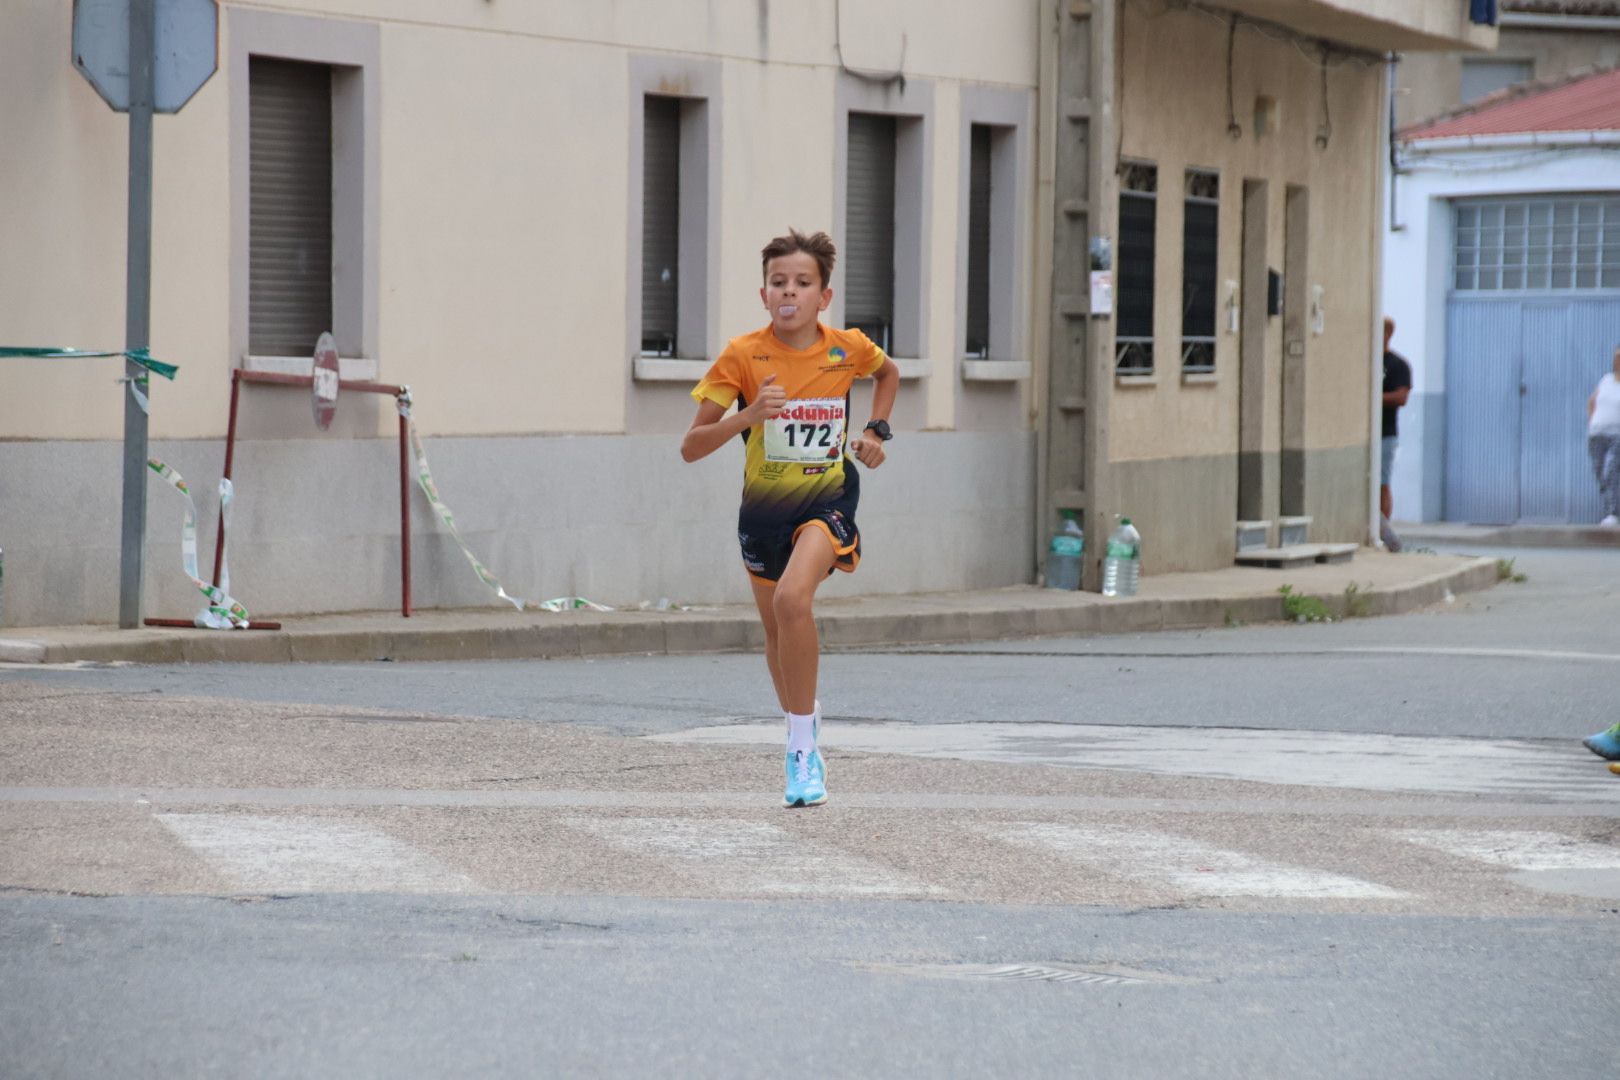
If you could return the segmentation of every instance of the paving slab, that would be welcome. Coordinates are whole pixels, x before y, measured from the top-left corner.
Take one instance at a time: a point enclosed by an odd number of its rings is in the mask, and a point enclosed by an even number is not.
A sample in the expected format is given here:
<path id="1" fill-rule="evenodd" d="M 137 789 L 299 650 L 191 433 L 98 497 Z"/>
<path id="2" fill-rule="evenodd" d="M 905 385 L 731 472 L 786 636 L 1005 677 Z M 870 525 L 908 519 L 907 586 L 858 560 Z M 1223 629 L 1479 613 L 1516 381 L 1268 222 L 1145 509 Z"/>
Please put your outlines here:
<path id="1" fill-rule="evenodd" d="M 927 594 L 881 595 L 829 599 L 817 605 L 823 647 L 975 641 L 1058 635 L 1129 633 L 1284 620 L 1281 586 L 1323 602 L 1333 616 L 1407 613 L 1497 583 L 1498 569 L 1494 559 L 1459 555 L 1393 554 L 1362 548 L 1350 562 L 1273 569 L 1235 566 L 1209 571 L 1145 576 L 1136 597 L 1122 598 L 1021 586 Z M 111 625 L 19 628 L 0 631 L 0 663 L 134 662 L 159 663 L 511 659 L 746 651 L 763 644 L 756 612 L 751 604 L 620 611 L 516 612 L 503 605 L 480 609 L 422 610 L 407 619 L 392 611 L 282 616 L 280 630 L 220 631 L 153 627 L 125 631 Z"/>

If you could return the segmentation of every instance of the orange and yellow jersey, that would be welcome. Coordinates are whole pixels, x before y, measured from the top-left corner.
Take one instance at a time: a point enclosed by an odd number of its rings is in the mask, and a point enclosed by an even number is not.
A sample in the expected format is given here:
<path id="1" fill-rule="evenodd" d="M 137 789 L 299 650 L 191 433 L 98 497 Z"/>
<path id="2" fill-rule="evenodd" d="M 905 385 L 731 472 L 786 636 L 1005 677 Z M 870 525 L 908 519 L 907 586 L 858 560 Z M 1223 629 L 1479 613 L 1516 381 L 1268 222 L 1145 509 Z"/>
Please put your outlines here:
<path id="1" fill-rule="evenodd" d="M 783 414 L 748 430 L 740 524 L 753 530 L 794 523 L 813 505 L 841 497 L 845 483 L 845 449 L 849 435 L 849 392 L 854 379 L 872 376 L 885 363 L 885 353 L 860 330 L 838 330 L 819 323 L 820 340 L 806 351 L 793 350 L 778 339 L 770 326 L 732 340 L 693 390 L 692 397 L 727 408 L 735 401 L 741 408 L 758 397 L 763 380 L 774 373 L 787 398 Z"/>

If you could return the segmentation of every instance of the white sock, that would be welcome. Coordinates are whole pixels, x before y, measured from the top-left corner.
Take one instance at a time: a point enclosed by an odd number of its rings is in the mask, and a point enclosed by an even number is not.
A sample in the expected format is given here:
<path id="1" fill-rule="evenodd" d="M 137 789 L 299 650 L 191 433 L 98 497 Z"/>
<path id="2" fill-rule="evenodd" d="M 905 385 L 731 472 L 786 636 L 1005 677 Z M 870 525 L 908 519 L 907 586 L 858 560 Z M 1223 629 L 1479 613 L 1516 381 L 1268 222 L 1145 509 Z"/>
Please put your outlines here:
<path id="1" fill-rule="evenodd" d="M 787 717 L 788 727 L 788 743 L 787 748 L 789 753 L 802 751 L 807 753 L 816 749 L 815 729 L 817 713 L 802 715 L 789 713 Z"/>

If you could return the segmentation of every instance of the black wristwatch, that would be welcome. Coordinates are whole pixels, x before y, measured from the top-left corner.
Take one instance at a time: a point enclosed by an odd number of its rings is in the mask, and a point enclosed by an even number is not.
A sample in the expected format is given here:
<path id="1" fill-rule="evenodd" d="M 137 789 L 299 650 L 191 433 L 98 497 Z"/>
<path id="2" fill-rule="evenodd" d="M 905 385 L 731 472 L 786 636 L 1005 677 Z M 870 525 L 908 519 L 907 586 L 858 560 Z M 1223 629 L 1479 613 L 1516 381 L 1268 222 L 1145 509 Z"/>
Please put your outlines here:
<path id="1" fill-rule="evenodd" d="M 873 432 L 879 439 L 886 442 L 892 439 L 893 435 L 890 426 L 886 420 L 876 419 L 868 422 L 864 430 Z"/>

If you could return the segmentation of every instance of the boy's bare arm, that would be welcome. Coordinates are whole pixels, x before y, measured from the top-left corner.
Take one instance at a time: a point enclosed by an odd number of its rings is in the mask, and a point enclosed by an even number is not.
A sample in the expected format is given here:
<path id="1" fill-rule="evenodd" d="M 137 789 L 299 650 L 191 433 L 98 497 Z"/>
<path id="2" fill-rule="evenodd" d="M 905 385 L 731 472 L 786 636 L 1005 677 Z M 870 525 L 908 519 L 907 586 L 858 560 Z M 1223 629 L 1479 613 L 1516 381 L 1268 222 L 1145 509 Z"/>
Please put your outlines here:
<path id="1" fill-rule="evenodd" d="M 742 431 L 780 414 L 785 407 L 785 391 L 775 384 L 775 374 L 766 376 L 757 399 L 745 408 L 726 416 L 726 408 L 711 401 L 702 402 L 681 446 L 682 458 L 688 462 L 693 462 L 707 456 Z"/>
<path id="2" fill-rule="evenodd" d="M 900 380 L 899 370 L 892 360 L 886 357 L 883 364 L 873 375 L 875 385 L 870 420 L 888 420 L 896 398 Z M 868 435 L 863 431 L 862 435 L 852 440 L 848 446 L 859 462 L 869 468 L 876 468 L 887 458 L 883 440 Z"/>

